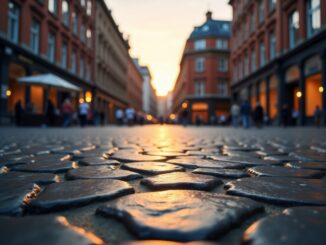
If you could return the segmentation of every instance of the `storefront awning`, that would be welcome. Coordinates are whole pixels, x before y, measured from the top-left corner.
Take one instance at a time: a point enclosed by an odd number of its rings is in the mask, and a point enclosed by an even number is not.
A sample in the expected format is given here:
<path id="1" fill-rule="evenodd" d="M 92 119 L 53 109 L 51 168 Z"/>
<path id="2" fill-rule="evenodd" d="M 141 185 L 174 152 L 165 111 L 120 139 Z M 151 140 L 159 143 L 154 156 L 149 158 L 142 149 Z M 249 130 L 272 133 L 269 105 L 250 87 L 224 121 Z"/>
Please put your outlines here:
<path id="1" fill-rule="evenodd" d="M 18 79 L 18 82 L 33 85 L 38 85 L 50 87 L 53 87 L 65 90 L 74 91 L 78 91 L 82 90 L 80 88 L 61 78 L 53 74 L 43 74 L 41 75 L 36 75 L 32 76 L 22 77 Z"/>

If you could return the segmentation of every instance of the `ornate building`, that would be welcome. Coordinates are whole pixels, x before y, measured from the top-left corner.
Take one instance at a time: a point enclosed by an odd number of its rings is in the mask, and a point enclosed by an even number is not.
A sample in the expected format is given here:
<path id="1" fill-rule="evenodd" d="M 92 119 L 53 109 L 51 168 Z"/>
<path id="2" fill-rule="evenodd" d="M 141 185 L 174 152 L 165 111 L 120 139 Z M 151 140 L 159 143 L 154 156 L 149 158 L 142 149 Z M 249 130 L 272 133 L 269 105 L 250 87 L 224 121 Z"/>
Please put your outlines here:
<path id="1" fill-rule="evenodd" d="M 311 122 L 315 111 L 318 106 L 322 111 L 324 125 L 326 121 L 326 100 L 324 91 L 326 80 L 326 15 L 321 13 L 326 13 L 326 2 L 319 0 L 299 0 L 295 1 L 287 0 L 231 0 L 230 3 L 233 7 L 232 38 L 231 60 L 232 64 L 232 83 L 233 99 L 238 100 L 250 100 L 253 107 L 259 100 L 264 108 L 267 116 L 275 123 L 280 122 L 282 109 L 287 108 L 289 116 L 293 112 L 299 112 L 299 121 L 301 125 Z"/>
<path id="2" fill-rule="evenodd" d="M 173 112 L 179 114 L 186 108 L 189 112 L 189 120 L 194 123 L 196 119 L 201 118 L 204 123 L 209 123 L 212 118 L 223 116 L 227 117 L 229 115 L 230 99 L 230 91 L 229 87 L 230 77 L 229 50 L 230 45 L 231 25 L 229 21 L 213 20 L 211 11 L 206 13 L 206 22 L 194 29 L 187 41 L 185 46 L 180 65 L 180 71 L 173 92 Z"/>

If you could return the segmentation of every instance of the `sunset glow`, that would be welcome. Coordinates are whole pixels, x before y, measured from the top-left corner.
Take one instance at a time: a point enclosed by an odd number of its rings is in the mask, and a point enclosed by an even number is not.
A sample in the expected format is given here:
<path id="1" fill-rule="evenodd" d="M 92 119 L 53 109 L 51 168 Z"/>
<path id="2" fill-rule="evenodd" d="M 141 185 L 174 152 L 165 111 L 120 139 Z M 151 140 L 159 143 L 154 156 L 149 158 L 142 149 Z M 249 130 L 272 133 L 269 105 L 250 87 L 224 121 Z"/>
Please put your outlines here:
<path id="1" fill-rule="evenodd" d="M 194 27 L 201 24 L 205 19 L 205 12 L 209 9 L 213 12 L 214 18 L 230 20 L 232 16 L 231 9 L 228 4 L 228 0 L 210 0 L 205 1 L 201 0 L 167 0 L 163 1 L 159 0 L 107 0 L 107 4 L 112 11 L 113 16 L 119 26 L 120 30 L 124 33 L 125 37 L 130 36 L 131 54 L 140 58 L 140 62 L 144 65 L 149 65 L 153 78 L 153 84 L 157 91 L 158 95 L 164 95 L 173 88 L 179 68 L 179 64 L 185 42 Z"/>

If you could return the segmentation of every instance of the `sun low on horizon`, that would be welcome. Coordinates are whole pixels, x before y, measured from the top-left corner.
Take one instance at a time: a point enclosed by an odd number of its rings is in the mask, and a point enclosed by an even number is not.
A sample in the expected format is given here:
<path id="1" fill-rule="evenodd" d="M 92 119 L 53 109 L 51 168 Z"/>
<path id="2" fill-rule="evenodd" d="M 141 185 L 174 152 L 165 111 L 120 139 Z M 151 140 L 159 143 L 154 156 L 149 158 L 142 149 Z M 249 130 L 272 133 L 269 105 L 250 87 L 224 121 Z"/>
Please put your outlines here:
<path id="1" fill-rule="evenodd" d="M 163 0 L 106 0 L 108 7 L 112 10 L 112 14 L 123 35 L 130 38 L 131 54 L 132 58 L 139 58 L 141 65 L 145 65 L 149 66 L 153 79 L 152 83 L 159 96 L 163 96 L 172 90 L 179 71 L 179 65 L 185 43 L 190 34 L 195 26 L 201 25 L 205 20 L 205 13 L 210 9 L 213 13 L 213 19 L 231 20 L 232 16 L 231 8 L 228 4 L 228 0 Z"/>

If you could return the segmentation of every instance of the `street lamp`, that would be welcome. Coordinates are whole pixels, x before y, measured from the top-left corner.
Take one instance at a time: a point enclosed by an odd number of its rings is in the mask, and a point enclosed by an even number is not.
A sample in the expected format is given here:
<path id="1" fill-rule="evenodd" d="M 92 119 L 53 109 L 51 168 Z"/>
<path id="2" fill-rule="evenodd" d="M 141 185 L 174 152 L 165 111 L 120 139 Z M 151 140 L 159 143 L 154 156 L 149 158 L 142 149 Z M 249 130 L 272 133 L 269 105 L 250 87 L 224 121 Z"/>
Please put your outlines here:
<path id="1" fill-rule="evenodd" d="M 302 96 L 302 92 L 300 91 L 299 90 L 296 94 L 297 98 L 301 98 Z"/>
<path id="2" fill-rule="evenodd" d="M 90 91 L 86 91 L 85 94 L 85 100 L 87 103 L 91 103 L 92 101 L 92 93 Z"/>
<path id="3" fill-rule="evenodd" d="M 186 102 L 182 103 L 182 107 L 183 109 L 187 109 L 188 108 L 188 104 L 189 103 Z"/>
<path id="4" fill-rule="evenodd" d="M 324 87 L 322 86 L 319 87 L 319 92 L 322 93 L 324 92 Z"/>
<path id="5" fill-rule="evenodd" d="M 9 97 L 13 94 L 12 93 L 11 90 L 7 89 L 9 90 L 6 90 L 6 96 Z"/>

